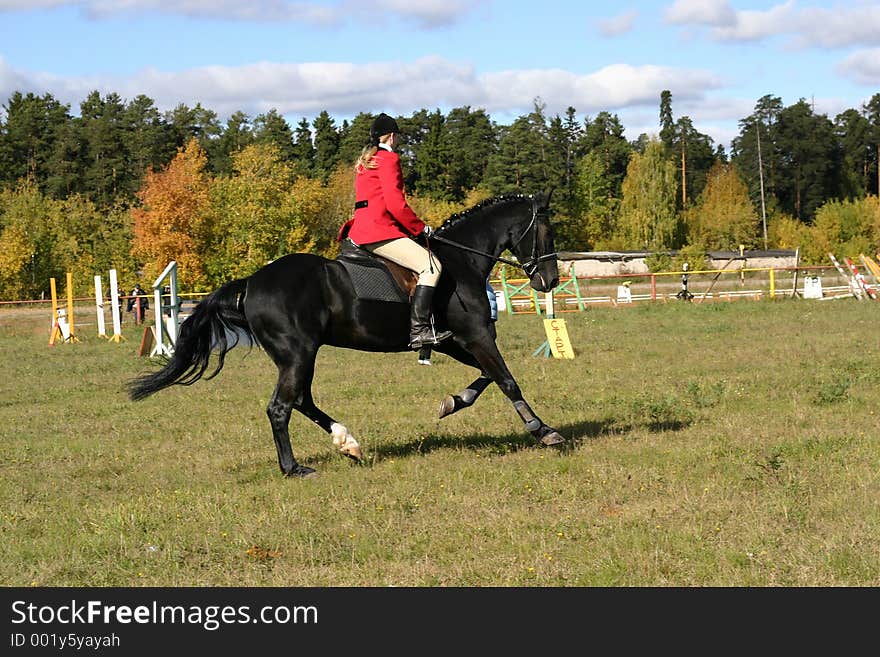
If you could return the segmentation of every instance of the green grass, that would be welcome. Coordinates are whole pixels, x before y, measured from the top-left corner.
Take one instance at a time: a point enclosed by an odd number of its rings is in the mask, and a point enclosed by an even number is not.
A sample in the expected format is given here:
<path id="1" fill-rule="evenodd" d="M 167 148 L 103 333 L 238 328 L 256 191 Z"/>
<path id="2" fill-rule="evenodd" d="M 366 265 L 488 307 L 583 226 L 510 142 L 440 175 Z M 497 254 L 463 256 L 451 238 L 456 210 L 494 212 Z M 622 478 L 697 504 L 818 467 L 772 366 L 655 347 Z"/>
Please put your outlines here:
<path id="1" fill-rule="evenodd" d="M 566 362 L 531 356 L 544 339 L 540 318 L 502 315 L 498 325 L 501 350 L 535 412 L 570 440 L 563 450 L 536 446 L 510 404 L 493 385 L 473 407 L 441 421 L 435 418 L 439 400 L 469 383 L 476 372 L 437 354 L 432 368 L 417 366 L 415 353 L 380 355 L 325 348 L 320 353 L 314 388 L 316 404 L 350 428 L 367 452 L 366 464 L 358 466 L 336 455 L 328 436 L 299 415 L 290 422 L 295 455 L 322 474 L 314 480 L 289 480 L 280 476 L 265 409 L 274 384 L 274 366 L 261 351 L 233 351 L 218 378 L 164 391 L 140 403 L 126 400 L 124 382 L 151 365 L 136 354 L 140 330 L 126 327 L 127 343 L 113 344 L 90 337 L 75 345 L 46 346 L 48 327 L 0 312 L 0 472 L 0 584 L 68 586 L 880 586 L 880 410 L 880 303 L 791 301 L 642 305 L 564 314 L 577 357 Z"/>

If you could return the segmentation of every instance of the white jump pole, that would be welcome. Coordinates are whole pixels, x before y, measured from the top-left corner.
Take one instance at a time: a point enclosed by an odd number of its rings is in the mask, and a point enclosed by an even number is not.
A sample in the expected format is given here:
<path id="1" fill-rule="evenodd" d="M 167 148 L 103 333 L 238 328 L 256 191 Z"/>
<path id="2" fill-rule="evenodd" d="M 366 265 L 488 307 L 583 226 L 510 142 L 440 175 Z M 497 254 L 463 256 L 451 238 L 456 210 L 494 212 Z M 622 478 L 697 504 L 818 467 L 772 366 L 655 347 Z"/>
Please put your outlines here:
<path id="1" fill-rule="evenodd" d="M 110 269 L 109 274 L 111 293 L 111 313 L 114 333 L 110 340 L 117 342 L 125 341 L 121 333 L 121 321 L 119 305 L 117 274 L 116 269 Z"/>
<path id="2" fill-rule="evenodd" d="M 172 356 L 177 334 L 177 321 L 178 317 L 177 296 L 177 261 L 171 261 L 152 285 L 154 293 L 154 310 L 156 342 L 149 356 L 162 355 Z M 166 345 L 163 335 L 166 331 L 163 327 L 164 326 L 161 285 L 164 279 L 170 276 L 170 298 L 169 305 L 171 312 L 167 329 L 170 344 Z"/>
<path id="3" fill-rule="evenodd" d="M 94 275 L 95 291 L 96 309 L 97 323 L 98 337 L 107 338 L 105 330 L 105 323 L 103 299 L 102 284 L 101 275 Z"/>

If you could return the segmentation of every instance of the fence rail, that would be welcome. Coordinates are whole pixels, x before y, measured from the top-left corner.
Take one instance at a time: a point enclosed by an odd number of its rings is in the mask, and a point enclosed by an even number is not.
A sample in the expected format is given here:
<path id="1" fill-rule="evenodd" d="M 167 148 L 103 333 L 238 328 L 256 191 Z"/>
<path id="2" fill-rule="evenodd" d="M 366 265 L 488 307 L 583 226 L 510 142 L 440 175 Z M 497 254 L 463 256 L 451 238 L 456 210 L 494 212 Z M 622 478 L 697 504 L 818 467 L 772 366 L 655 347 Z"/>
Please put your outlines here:
<path id="1" fill-rule="evenodd" d="M 553 293 L 554 312 L 577 312 L 596 305 L 621 305 L 648 301 L 665 302 L 689 297 L 692 302 L 731 301 L 746 299 L 756 300 L 800 296 L 809 298 L 806 288 L 810 287 L 813 294 L 819 289 L 820 300 L 852 296 L 854 292 L 850 278 L 843 276 L 833 267 L 819 266 L 801 266 L 797 267 L 774 267 L 646 273 L 626 273 L 596 276 L 569 276 L 560 278 L 560 284 Z M 528 286 L 528 280 L 523 278 L 507 279 L 502 271 L 501 278 L 491 281 L 499 296 L 499 309 L 514 314 L 542 314 L 546 312 L 546 301 Z M 869 286 L 876 291 L 880 290 L 880 285 Z"/>

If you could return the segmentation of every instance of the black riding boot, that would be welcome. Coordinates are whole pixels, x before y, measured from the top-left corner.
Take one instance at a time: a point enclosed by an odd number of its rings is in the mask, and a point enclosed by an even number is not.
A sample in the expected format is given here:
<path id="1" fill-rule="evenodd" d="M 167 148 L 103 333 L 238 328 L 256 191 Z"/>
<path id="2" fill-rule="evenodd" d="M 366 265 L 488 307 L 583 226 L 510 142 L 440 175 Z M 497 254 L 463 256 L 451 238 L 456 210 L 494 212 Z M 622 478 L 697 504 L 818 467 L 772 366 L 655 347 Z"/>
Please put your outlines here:
<path id="1" fill-rule="evenodd" d="M 431 319 L 431 310 L 432 300 L 435 288 L 417 284 L 413 297 L 411 307 L 411 323 L 410 346 L 413 350 L 418 350 L 425 345 L 436 345 L 453 334 L 449 331 L 435 332 Z"/>

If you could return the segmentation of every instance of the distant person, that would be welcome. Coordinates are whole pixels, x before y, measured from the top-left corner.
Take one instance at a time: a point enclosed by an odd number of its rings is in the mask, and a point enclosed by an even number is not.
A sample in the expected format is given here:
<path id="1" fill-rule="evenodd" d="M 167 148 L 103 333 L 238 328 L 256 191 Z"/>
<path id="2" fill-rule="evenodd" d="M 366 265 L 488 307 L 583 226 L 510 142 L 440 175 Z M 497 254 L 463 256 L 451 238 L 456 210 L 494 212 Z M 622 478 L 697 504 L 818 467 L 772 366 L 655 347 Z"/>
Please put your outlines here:
<path id="1" fill-rule="evenodd" d="M 129 297 L 127 305 L 127 311 L 132 313 L 136 325 L 140 325 L 144 320 L 146 311 L 149 307 L 148 299 L 145 292 L 138 282 L 132 290 Z"/>
<path id="2" fill-rule="evenodd" d="M 173 306 L 172 308 L 171 289 L 171 285 L 165 285 L 162 289 L 162 306 L 164 310 L 165 315 L 170 318 L 172 315 Z"/>

